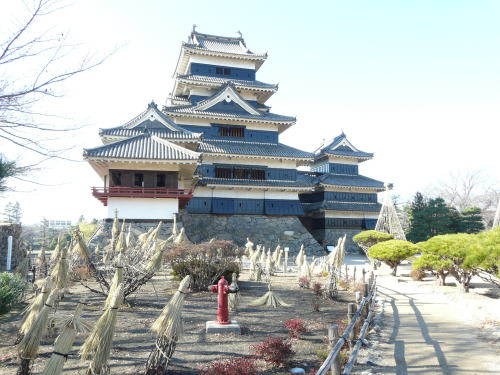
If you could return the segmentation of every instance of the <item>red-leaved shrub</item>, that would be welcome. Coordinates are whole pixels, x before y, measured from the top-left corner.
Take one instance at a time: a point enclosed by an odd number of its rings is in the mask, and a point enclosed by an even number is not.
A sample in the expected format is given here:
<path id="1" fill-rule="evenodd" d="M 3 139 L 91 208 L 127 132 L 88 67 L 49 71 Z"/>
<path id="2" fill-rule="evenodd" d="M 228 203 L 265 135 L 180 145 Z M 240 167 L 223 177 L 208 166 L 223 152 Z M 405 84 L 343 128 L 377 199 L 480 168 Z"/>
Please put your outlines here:
<path id="1" fill-rule="evenodd" d="M 313 293 L 317 296 L 321 296 L 323 291 L 323 287 L 321 283 L 316 282 L 314 283 L 313 284 L 313 288 L 312 286 Z"/>
<path id="2" fill-rule="evenodd" d="M 282 338 L 278 337 L 273 337 L 269 336 L 267 339 L 260 343 L 253 345 L 250 347 L 253 352 L 254 357 L 262 360 L 276 366 L 282 366 L 288 363 L 295 354 L 293 350 L 290 342 Z"/>
<path id="3" fill-rule="evenodd" d="M 284 326 L 288 331 L 289 336 L 295 338 L 300 338 L 300 336 L 304 334 L 307 330 L 306 324 L 304 320 L 302 319 L 289 319 L 291 320 L 286 320 L 283 324 L 285 325 Z"/>
<path id="4" fill-rule="evenodd" d="M 258 375 L 258 370 L 257 372 L 256 366 L 252 360 L 248 358 L 239 358 L 237 359 L 229 359 L 214 361 L 207 365 L 203 367 L 200 371 L 200 375 Z"/>
<path id="5" fill-rule="evenodd" d="M 310 279 L 306 277 L 301 277 L 298 279 L 298 283 L 300 288 L 304 288 L 308 289 L 310 286 Z"/>

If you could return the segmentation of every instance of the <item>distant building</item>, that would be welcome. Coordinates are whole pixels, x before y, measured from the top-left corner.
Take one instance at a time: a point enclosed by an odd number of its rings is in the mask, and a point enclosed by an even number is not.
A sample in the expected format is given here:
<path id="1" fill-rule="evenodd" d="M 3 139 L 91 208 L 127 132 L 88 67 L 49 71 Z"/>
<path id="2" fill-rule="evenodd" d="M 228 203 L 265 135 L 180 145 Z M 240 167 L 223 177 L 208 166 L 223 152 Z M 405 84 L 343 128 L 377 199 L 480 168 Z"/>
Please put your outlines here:
<path id="1" fill-rule="evenodd" d="M 54 229 L 61 229 L 70 227 L 72 225 L 71 221 L 65 220 L 48 220 L 47 223 L 48 223 L 48 227 Z"/>
<path id="2" fill-rule="evenodd" d="M 93 195 L 108 207 L 108 219 L 112 218 L 117 208 L 120 217 L 138 222 L 170 219 L 182 210 L 188 236 L 197 240 L 208 239 L 212 236 L 230 237 L 239 243 L 254 229 L 269 241 L 304 241 L 317 248 L 322 241 L 332 242 L 345 229 L 357 231 L 374 227 L 378 206 L 376 193 L 383 190 L 382 182 L 358 175 L 358 163 L 370 159 L 374 155 L 357 150 L 342 134 L 313 154 L 279 143 L 279 135 L 297 122 L 294 117 L 276 114 L 265 103 L 278 89 L 278 85 L 258 81 L 255 75 L 267 58 L 267 54 L 255 53 L 248 49 L 242 37 L 224 37 L 199 33 L 193 30 L 187 43 L 183 43 L 175 71 L 175 83 L 166 105 L 160 110 L 155 103 L 150 103 L 145 111 L 124 125 L 99 130 L 104 145 L 84 150 L 84 157 L 103 180 L 103 187 L 93 187 Z M 298 166 L 311 166 L 311 172 L 300 172 Z"/>

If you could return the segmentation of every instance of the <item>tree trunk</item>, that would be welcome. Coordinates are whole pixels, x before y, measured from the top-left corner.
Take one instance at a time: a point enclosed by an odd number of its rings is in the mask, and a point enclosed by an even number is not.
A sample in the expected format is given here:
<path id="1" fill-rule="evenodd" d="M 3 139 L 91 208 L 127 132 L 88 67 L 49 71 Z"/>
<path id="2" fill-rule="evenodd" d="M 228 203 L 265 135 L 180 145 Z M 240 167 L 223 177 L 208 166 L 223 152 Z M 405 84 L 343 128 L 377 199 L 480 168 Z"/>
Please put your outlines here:
<path id="1" fill-rule="evenodd" d="M 438 272 L 436 275 L 436 281 L 437 285 L 441 286 L 445 286 L 446 284 L 446 280 L 447 274 L 443 272 Z"/>
<path id="2" fill-rule="evenodd" d="M 30 375 L 31 373 L 31 361 L 32 360 L 28 359 L 21 358 L 20 365 L 17 372 L 17 375 Z"/>
<path id="3" fill-rule="evenodd" d="M 392 276 L 396 276 L 397 274 L 397 269 L 398 265 L 397 264 L 393 266 L 391 274 Z"/>

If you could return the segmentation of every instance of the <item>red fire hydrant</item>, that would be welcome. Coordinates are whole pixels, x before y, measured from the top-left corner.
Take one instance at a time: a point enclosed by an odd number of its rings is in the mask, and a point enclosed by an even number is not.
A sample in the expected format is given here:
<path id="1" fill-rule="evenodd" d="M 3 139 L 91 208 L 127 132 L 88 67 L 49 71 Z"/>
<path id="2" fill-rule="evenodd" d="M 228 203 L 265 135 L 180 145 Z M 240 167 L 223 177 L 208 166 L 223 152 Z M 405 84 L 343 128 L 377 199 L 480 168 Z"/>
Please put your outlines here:
<path id="1" fill-rule="evenodd" d="M 218 293 L 217 324 L 230 324 L 229 316 L 228 299 L 228 293 L 234 293 L 238 292 L 238 288 L 231 288 L 228 283 L 222 275 L 217 285 L 213 285 L 209 287 L 209 290 L 214 293 Z"/>

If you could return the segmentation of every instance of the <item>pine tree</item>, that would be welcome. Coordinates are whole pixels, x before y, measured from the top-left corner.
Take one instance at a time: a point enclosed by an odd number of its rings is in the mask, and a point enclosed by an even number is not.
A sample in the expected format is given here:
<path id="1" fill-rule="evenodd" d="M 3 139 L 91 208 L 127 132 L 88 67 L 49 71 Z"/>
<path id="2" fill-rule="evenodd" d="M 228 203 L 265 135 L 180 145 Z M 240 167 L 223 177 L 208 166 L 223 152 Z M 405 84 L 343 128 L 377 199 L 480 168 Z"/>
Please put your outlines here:
<path id="1" fill-rule="evenodd" d="M 21 223 L 22 215 L 22 211 L 19 202 L 15 201 L 17 202 L 12 206 L 12 223 L 16 223 L 19 224 Z"/>
<path id="2" fill-rule="evenodd" d="M 467 233 L 478 233 L 484 230 L 485 228 L 481 214 L 481 209 L 477 207 L 472 207 L 463 211 L 461 219 L 460 232 Z"/>
<path id="3" fill-rule="evenodd" d="M 415 243 L 418 242 L 423 241 L 429 238 L 429 234 L 430 228 L 426 216 L 426 209 L 428 208 L 428 204 L 426 200 L 420 192 L 416 192 L 414 199 L 409 208 L 408 214 L 409 218 L 409 230 L 407 235 L 407 239 Z"/>
<path id="4" fill-rule="evenodd" d="M 5 222 L 12 223 L 13 221 L 13 208 L 14 206 L 12 202 L 10 202 L 5 205 L 3 215 L 3 219 Z"/>

